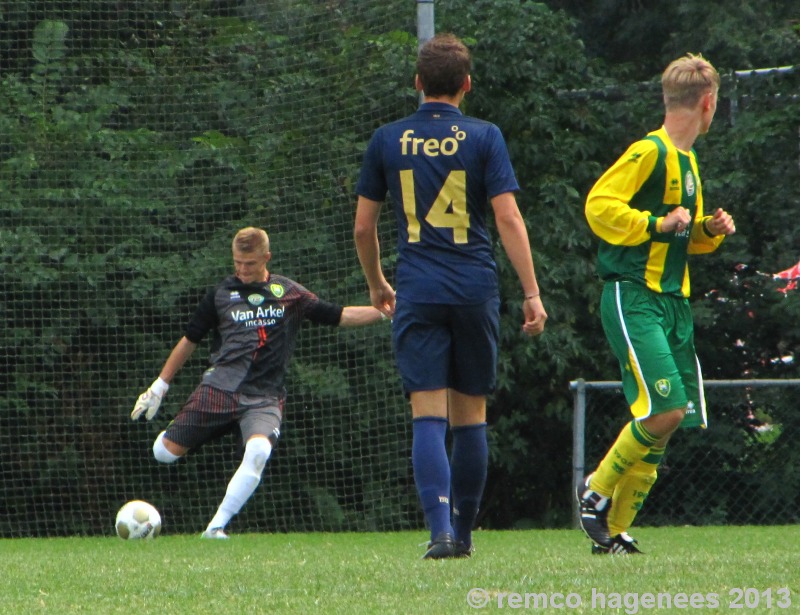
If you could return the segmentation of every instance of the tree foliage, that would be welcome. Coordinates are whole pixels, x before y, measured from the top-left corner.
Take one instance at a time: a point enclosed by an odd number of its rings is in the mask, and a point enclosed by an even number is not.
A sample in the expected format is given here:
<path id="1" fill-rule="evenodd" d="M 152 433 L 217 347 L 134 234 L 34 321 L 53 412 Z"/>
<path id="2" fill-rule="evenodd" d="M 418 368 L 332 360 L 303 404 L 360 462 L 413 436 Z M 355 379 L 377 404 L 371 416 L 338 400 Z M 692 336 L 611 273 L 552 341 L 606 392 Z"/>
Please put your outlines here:
<path id="1" fill-rule="evenodd" d="M 776 292 L 776 285 L 769 275 L 798 261 L 796 208 L 800 203 L 798 98 L 800 70 L 763 77 L 736 77 L 736 71 L 789 64 L 799 56 L 800 40 L 791 20 L 799 15 L 792 2 L 744 2 L 734 7 L 722 2 L 644 3 L 614 0 L 596 3 L 566 2 L 545 3 L 508 1 L 464 2 L 456 0 L 439 4 L 439 26 L 473 38 L 474 90 L 467 98 L 467 111 L 498 123 L 505 134 L 523 188 L 519 200 L 529 228 L 545 304 L 550 316 L 545 334 L 533 343 L 519 336 L 518 286 L 513 271 L 503 262 L 504 289 L 507 300 L 499 390 L 491 406 L 495 480 L 489 486 L 487 523 L 565 523 L 571 497 L 569 467 L 571 401 L 566 384 L 573 379 L 617 380 L 620 374 L 607 348 L 596 309 L 600 287 L 593 270 L 595 245 L 583 217 L 583 199 L 597 176 L 623 152 L 628 143 L 659 127 L 663 114 L 659 80 L 666 63 L 690 50 L 710 58 L 723 76 L 720 109 L 710 135 L 696 143 L 708 207 L 723 206 L 736 217 L 738 233 L 714 256 L 693 262 L 693 286 L 699 355 L 707 378 L 772 377 L 796 375 L 796 366 L 771 360 L 796 349 L 797 329 L 785 326 L 795 314 L 800 296 Z"/>
<path id="2" fill-rule="evenodd" d="M 3 392 L 0 409 L 5 434 L 19 421 L 36 434 L 56 425 L 43 460 L 35 439 L 1 452 L 4 467 L 16 467 L 13 484 L 34 486 L 7 492 L 7 504 L 39 532 L 88 531 L 86 524 L 105 515 L 141 475 L 151 436 L 125 423 L 130 403 L 154 376 L 206 287 L 229 273 L 231 232 L 250 223 L 269 229 L 278 272 L 295 278 L 328 301 L 364 303 L 366 291 L 352 244 L 353 177 L 357 174 L 360 149 L 374 126 L 376 111 L 355 109 L 368 94 L 375 105 L 399 99 L 398 84 L 408 79 L 416 41 L 401 29 L 367 29 L 353 5 L 292 2 L 264 14 L 265 4 L 142 1 L 134 4 L 84 0 L 52 3 L 17 2 L 0 10 L 0 24 L 14 34 L 15 46 L 6 50 L 0 104 L 2 222 L 0 228 L 4 327 L 0 334 Z M 356 466 L 368 458 L 378 468 L 402 458 L 406 443 L 401 438 L 351 459 L 348 452 L 368 434 L 365 425 L 389 425 L 406 419 L 402 395 L 375 404 L 376 394 L 356 395 L 365 385 L 382 390 L 397 382 L 384 326 L 360 333 L 327 331 L 301 339 L 290 376 L 293 396 L 286 412 L 298 431 L 321 425 L 304 444 L 287 451 L 275 467 L 308 465 L 305 459 L 348 459 L 337 468 L 340 482 L 362 485 L 367 498 L 380 479 Z M 308 528 L 314 528 L 314 510 L 328 510 L 329 528 L 356 528 L 377 522 L 355 518 L 323 476 L 289 474 L 274 501 L 309 511 Z M 202 349 L 169 394 L 176 403 L 190 391 L 208 353 Z M 176 495 L 173 522 L 179 527 L 180 514 L 198 509 Z M 34 510 L 69 509 L 73 518 L 41 518 Z M 330 408 L 345 407 L 352 414 L 349 421 L 330 421 Z M 378 85 L 357 77 L 381 70 L 386 78 Z M 70 480 L 42 469 L 42 464 L 64 469 Z M 325 269 L 309 266 L 338 255 Z M 414 494 L 394 490 L 401 503 Z M 98 471 L 86 480 L 87 467 Z"/>
<path id="3" fill-rule="evenodd" d="M 326 298 L 350 302 L 367 299 L 351 238 L 353 191 L 361 153 L 375 127 L 415 108 L 413 14 L 380 30 L 361 22 L 356 0 L 272 3 L 247 0 L 119 3 L 99 0 L 55 1 L 45 16 L 41 2 L 17 0 L 0 8 L 0 196 L 0 260 L 4 269 L 0 369 L 2 428 L 30 420 L 44 432 L 55 408 L 68 436 L 49 448 L 79 476 L 82 458 L 114 454 L 96 421 L 111 390 L 127 405 L 179 330 L 204 286 L 225 273 L 230 231 L 251 222 L 269 228 L 281 273 L 295 277 Z M 565 524 L 570 511 L 571 379 L 617 379 L 596 312 L 601 288 L 594 274 L 595 243 L 583 218 L 583 199 L 595 179 L 633 140 L 658 127 L 662 116 L 658 77 L 668 61 L 689 51 L 704 53 L 723 74 L 720 108 L 710 134 L 696 143 L 708 206 L 722 205 L 736 217 L 738 232 L 718 254 L 692 264 L 698 348 L 707 378 L 795 376 L 798 366 L 773 359 L 798 352 L 799 291 L 782 292 L 770 275 L 800 260 L 799 69 L 761 76 L 735 72 L 793 64 L 800 55 L 796 1 L 636 1 L 439 0 L 436 6 L 437 31 L 454 31 L 468 41 L 474 53 L 473 89 L 463 110 L 501 126 L 522 187 L 519 200 L 530 234 L 545 305 L 550 316 L 545 335 L 532 342 L 520 335 L 521 309 L 518 281 L 498 244 L 504 312 L 498 389 L 490 404 L 492 470 L 482 522 L 489 526 Z M 353 365 L 370 365 L 369 377 L 396 392 L 375 407 L 359 399 L 347 428 L 366 437 L 382 413 L 407 413 L 382 331 L 363 338 L 342 334 L 326 339 L 327 358 L 310 360 L 314 342 L 302 338 L 292 383 L 302 399 L 351 404 L 366 379 Z M 328 487 L 313 482 L 284 497 L 327 511 L 336 527 L 352 527 Z M 290 460 L 325 451 L 346 459 L 347 442 L 320 434 L 288 455 Z M 61 491 L 54 477 L 30 469 L 26 475 L 43 498 L 57 500 Z M 317 407 L 297 420 L 310 426 L 331 422 Z M 125 353 L 106 345 L 125 326 Z M 339 262 L 334 276 L 310 262 Z M 385 246 L 394 242 L 389 221 L 381 226 Z M 401 455 L 403 442 L 375 455 Z M 35 459 L 37 444 L 30 442 L 21 452 Z"/>

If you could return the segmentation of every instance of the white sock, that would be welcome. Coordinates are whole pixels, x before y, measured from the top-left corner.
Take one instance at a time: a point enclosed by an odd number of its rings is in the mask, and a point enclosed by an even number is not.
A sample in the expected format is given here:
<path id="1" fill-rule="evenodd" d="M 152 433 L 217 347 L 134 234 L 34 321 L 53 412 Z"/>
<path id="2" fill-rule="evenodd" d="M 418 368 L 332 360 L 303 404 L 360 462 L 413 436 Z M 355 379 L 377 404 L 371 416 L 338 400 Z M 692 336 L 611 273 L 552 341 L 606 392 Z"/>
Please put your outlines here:
<path id="1" fill-rule="evenodd" d="M 260 481 L 263 470 L 270 455 L 272 447 L 268 439 L 257 437 L 249 440 L 246 445 L 242 462 L 227 486 L 226 494 L 221 503 L 216 513 L 208 525 L 207 529 L 222 528 L 226 527 L 231 518 L 238 513 L 256 489 Z"/>
<path id="2" fill-rule="evenodd" d="M 164 463 L 168 464 L 173 463 L 180 459 L 181 457 L 172 453 L 163 445 L 163 439 L 166 431 L 162 431 L 157 437 L 153 445 L 153 454 L 155 459 L 161 463 Z"/>

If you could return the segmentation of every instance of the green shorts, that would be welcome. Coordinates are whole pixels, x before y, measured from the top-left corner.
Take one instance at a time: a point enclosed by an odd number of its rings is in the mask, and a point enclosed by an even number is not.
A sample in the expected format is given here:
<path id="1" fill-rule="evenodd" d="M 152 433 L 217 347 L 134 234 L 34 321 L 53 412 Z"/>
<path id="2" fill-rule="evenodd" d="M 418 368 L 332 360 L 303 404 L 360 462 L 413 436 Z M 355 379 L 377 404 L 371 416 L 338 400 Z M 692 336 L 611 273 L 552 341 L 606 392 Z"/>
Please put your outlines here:
<path id="1" fill-rule="evenodd" d="M 707 419 L 702 377 L 693 341 L 693 320 L 688 300 L 682 297 L 656 293 L 635 282 L 619 281 L 605 283 L 601 300 L 601 317 L 604 330 L 613 352 L 620 363 L 623 391 L 635 420 L 677 409 L 688 408 L 680 427 L 707 427 Z"/>

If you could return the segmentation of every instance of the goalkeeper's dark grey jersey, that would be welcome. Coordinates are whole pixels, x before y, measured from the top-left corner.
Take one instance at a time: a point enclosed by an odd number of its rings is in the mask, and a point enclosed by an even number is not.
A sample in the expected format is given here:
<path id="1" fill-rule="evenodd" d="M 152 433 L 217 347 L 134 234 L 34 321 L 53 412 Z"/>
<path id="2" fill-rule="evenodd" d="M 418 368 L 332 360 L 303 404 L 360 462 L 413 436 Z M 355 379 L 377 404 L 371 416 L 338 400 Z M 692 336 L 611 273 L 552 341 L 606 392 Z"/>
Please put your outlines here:
<path id="1" fill-rule="evenodd" d="M 303 319 L 334 326 L 339 324 L 343 308 L 323 301 L 299 284 L 285 277 L 271 274 L 266 282 L 245 284 L 233 275 L 225 279 L 204 297 L 186 328 L 185 335 L 190 342 L 199 343 L 210 331 L 215 332 L 210 359 L 211 366 L 203 375 L 202 383 L 222 390 L 253 395 L 272 395 L 285 396 L 285 373 L 295 347 L 296 337 Z"/>

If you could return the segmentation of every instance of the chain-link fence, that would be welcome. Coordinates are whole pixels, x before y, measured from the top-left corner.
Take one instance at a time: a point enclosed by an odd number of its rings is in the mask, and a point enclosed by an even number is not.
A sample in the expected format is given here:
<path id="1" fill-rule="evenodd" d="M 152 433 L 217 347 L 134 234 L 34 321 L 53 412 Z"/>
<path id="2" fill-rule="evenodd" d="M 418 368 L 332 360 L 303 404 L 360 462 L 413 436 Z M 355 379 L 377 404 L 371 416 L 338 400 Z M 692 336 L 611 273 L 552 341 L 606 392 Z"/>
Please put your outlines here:
<path id="1" fill-rule="evenodd" d="M 418 106 L 413 81 L 417 41 L 413 35 L 414 5 L 403 0 L 261 1 L 135 0 L 3 0 L 0 4 L 0 269 L 0 537 L 111 534 L 116 511 L 128 499 L 147 499 L 160 510 L 167 534 L 198 532 L 208 522 L 240 460 L 233 434 L 169 467 L 155 462 L 151 444 L 197 385 L 214 341 L 210 334 L 175 380 L 157 418 L 149 423 L 131 423 L 129 415 L 136 398 L 154 380 L 206 290 L 232 272 L 230 241 L 237 229 L 254 224 L 270 233 L 270 272 L 291 277 L 324 300 L 343 305 L 370 303 L 353 242 L 354 187 L 368 138 L 378 125 L 408 114 Z M 232 531 L 399 530 L 423 524 L 409 465 L 410 420 L 392 358 L 389 326 L 345 330 L 310 326 L 301 333 L 289 371 L 281 441 L 270 461 L 257 494 L 232 524 Z M 393 233 L 389 219 L 381 225 L 381 240 L 389 246 Z"/>
<path id="2" fill-rule="evenodd" d="M 795 405 L 800 386 L 799 379 L 780 380 L 713 380 L 704 382 L 709 421 L 709 429 L 681 430 L 672 437 L 659 470 L 659 478 L 636 520 L 637 525 L 698 525 L 785 524 L 798 522 L 800 498 L 800 448 L 796 444 L 800 431 L 800 416 Z M 573 447 L 573 487 L 595 467 L 631 416 L 619 381 L 593 382 L 578 380 L 570 383 L 574 398 Z M 574 519 L 578 527 L 577 504 Z"/>

